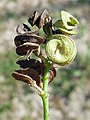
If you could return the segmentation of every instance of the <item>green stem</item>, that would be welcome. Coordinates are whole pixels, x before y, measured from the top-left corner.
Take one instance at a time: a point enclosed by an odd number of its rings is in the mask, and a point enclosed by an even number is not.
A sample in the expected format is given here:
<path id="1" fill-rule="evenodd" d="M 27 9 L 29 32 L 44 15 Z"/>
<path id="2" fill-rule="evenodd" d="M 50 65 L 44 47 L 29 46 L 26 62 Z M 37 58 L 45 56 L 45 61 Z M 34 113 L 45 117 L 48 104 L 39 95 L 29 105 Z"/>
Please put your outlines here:
<path id="1" fill-rule="evenodd" d="M 43 104 L 43 108 L 44 120 L 49 120 L 49 107 L 48 94 L 44 94 L 42 97 Z"/>
<path id="2" fill-rule="evenodd" d="M 49 120 L 49 100 L 48 87 L 49 77 L 50 67 L 48 66 L 46 66 L 43 78 L 43 88 L 44 94 L 41 95 L 43 103 L 43 108 L 44 120 Z"/>

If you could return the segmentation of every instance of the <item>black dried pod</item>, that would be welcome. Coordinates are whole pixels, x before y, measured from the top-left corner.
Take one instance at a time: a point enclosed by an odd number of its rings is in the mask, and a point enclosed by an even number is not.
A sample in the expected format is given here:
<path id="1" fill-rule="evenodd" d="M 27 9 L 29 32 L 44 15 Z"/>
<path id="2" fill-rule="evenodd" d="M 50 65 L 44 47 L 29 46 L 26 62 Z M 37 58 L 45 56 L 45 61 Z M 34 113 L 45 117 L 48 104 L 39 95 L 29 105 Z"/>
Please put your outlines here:
<path id="1" fill-rule="evenodd" d="M 45 23 L 45 19 L 48 18 L 49 18 L 49 11 L 48 13 L 47 9 L 43 10 L 43 11 L 39 17 L 37 19 L 34 24 L 39 28 L 43 27 L 43 26 Z"/>
<path id="2" fill-rule="evenodd" d="M 21 34 L 31 31 L 31 30 L 27 25 L 23 23 L 24 24 L 19 24 L 16 29 L 17 34 Z"/>
<path id="3" fill-rule="evenodd" d="M 32 17 L 28 19 L 28 21 L 31 25 L 32 26 L 36 25 L 40 30 L 41 26 L 42 28 L 45 23 L 45 19 L 48 18 L 49 18 L 49 11 L 48 13 L 47 9 L 44 9 L 40 15 L 38 16 L 36 11 L 34 12 Z"/>
<path id="4" fill-rule="evenodd" d="M 17 35 L 14 39 L 14 42 L 17 47 L 27 42 L 35 43 L 40 45 L 41 44 L 44 42 L 44 39 L 40 36 L 32 34 L 19 34 L 21 35 Z"/>
<path id="5" fill-rule="evenodd" d="M 31 77 L 28 76 L 21 73 L 15 72 L 13 72 L 12 75 L 12 77 L 19 81 L 22 81 L 26 83 L 31 85 L 34 84 L 35 80 L 34 82 Z"/>
<path id="6" fill-rule="evenodd" d="M 21 68 L 26 68 L 30 67 L 31 68 L 35 66 L 37 66 L 41 63 L 40 62 L 34 59 L 28 59 L 30 60 L 24 59 L 26 60 L 18 60 L 16 63 L 20 65 Z"/>
<path id="7" fill-rule="evenodd" d="M 42 75 L 44 72 L 44 68 L 45 68 L 43 64 L 44 63 L 42 63 L 37 60 L 33 59 L 28 59 L 30 60 L 24 59 L 26 60 L 18 60 L 16 63 L 20 65 L 20 67 L 25 69 L 26 68 L 32 68 L 36 70 L 39 74 L 39 75 L 43 76 Z"/>
<path id="8" fill-rule="evenodd" d="M 33 16 L 29 18 L 28 21 L 32 27 L 33 25 L 34 27 L 34 24 L 38 17 L 37 11 L 34 11 L 33 15 L 31 15 Z"/>
<path id="9" fill-rule="evenodd" d="M 43 29 L 46 35 L 51 35 L 52 33 L 52 20 L 50 20 L 50 21 L 44 24 Z"/>
<path id="10" fill-rule="evenodd" d="M 16 48 L 16 53 L 19 55 L 25 55 L 29 52 L 30 53 L 34 51 L 35 51 L 39 52 L 37 53 L 40 54 L 40 50 L 39 49 L 38 50 L 39 46 L 38 44 L 26 42 L 27 43 L 25 43 L 21 45 Z"/>
<path id="11" fill-rule="evenodd" d="M 37 71 L 31 68 L 29 68 L 25 69 L 15 70 L 14 74 L 13 72 L 12 75 L 16 80 L 22 81 L 31 85 L 34 84 L 35 80 L 36 82 L 36 83 L 39 87 L 41 83 L 40 77 Z"/>
<path id="12" fill-rule="evenodd" d="M 53 81 L 53 80 L 56 76 L 56 71 L 55 67 L 52 67 L 50 70 L 50 74 L 49 81 L 50 79 L 49 83 Z"/>
<path id="13" fill-rule="evenodd" d="M 24 59 L 26 60 L 18 60 L 16 63 L 20 65 L 21 68 L 25 68 L 30 67 L 30 68 L 37 67 L 41 64 L 38 60 L 32 59 L 28 59 L 30 60 Z"/>

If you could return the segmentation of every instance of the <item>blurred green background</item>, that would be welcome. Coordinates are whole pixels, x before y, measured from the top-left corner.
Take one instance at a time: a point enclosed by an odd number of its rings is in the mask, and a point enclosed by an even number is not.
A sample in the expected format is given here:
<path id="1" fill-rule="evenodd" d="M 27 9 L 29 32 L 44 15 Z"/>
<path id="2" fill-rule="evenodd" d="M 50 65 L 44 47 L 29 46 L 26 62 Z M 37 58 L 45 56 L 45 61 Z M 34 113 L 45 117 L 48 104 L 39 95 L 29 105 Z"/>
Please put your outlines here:
<path id="1" fill-rule="evenodd" d="M 0 0 L 0 120 L 43 120 L 41 99 L 42 98 L 38 97 L 37 92 L 24 83 L 14 80 L 11 75 L 14 70 L 19 68 L 16 64 L 16 61 L 18 57 L 15 52 L 14 38 L 16 34 L 15 29 L 18 24 L 23 23 L 27 23 L 27 21 L 28 17 L 32 14 L 35 9 L 39 12 L 45 8 L 49 9 L 52 17 L 56 18 L 56 19 L 60 17 L 60 12 L 61 10 L 65 10 L 74 16 L 78 19 L 80 23 L 78 27 L 78 34 L 72 37 L 75 41 L 77 45 L 78 52 L 76 57 L 74 61 L 69 66 L 63 67 L 57 67 L 57 75 L 53 82 L 50 85 L 49 90 L 51 95 L 50 96 L 50 120 L 90 120 L 90 0 L 36 0 Z"/>

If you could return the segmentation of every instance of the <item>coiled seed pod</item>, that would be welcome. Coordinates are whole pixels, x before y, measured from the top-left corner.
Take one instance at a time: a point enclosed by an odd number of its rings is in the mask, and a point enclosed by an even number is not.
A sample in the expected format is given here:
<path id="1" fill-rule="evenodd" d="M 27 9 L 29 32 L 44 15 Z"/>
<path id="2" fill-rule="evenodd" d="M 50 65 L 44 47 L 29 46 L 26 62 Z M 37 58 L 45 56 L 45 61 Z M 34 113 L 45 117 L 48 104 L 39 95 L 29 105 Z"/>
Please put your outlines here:
<path id="1" fill-rule="evenodd" d="M 46 45 L 46 52 L 47 56 L 52 62 L 57 64 L 63 66 L 70 64 L 72 62 L 76 55 L 77 51 L 75 43 L 72 39 L 64 35 L 57 34 L 55 35 L 51 35 L 53 36 L 49 37 L 49 40 Z"/>

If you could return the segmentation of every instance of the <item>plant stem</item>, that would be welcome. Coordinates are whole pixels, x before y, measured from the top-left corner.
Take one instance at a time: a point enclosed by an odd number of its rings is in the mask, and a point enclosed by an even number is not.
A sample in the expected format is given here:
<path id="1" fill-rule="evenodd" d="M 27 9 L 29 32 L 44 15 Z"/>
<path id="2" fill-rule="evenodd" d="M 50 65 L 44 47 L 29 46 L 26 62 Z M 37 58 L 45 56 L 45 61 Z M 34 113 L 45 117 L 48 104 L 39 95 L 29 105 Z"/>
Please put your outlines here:
<path id="1" fill-rule="evenodd" d="M 43 78 L 43 88 L 44 94 L 41 95 L 43 103 L 43 108 L 44 120 L 49 120 L 49 100 L 48 87 L 49 77 L 50 67 L 48 66 L 46 66 Z"/>
<path id="2" fill-rule="evenodd" d="M 42 96 L 43 106 L 43 110 L 44 120 L 49 120 L 49 105 L 48 96 L 49 95 L 45 94 Z"/>

